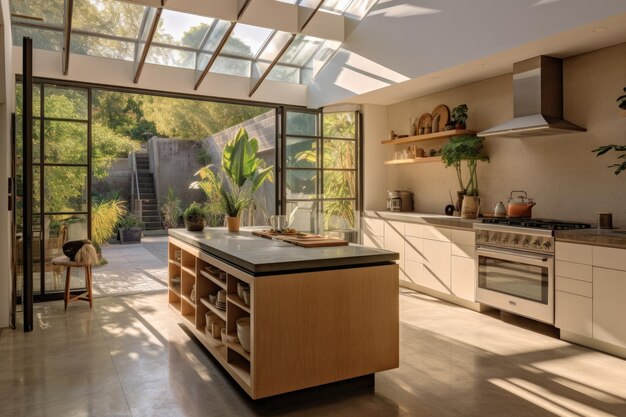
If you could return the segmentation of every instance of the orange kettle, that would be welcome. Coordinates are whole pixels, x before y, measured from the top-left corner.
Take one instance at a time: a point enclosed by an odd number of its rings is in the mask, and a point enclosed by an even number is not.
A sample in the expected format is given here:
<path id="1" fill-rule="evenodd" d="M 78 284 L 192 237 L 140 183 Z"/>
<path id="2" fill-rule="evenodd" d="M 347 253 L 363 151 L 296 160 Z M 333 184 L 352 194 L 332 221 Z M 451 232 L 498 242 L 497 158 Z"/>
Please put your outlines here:
<path id="1" fill-rule="evenodd" d="M 509 196 L 507 208 L 507 217 L 522 218 L 528 218 L 532 217 L 532 207 L 536 205 L 532 198 L 528 198 L 526 191 L 512 191 Z"/>

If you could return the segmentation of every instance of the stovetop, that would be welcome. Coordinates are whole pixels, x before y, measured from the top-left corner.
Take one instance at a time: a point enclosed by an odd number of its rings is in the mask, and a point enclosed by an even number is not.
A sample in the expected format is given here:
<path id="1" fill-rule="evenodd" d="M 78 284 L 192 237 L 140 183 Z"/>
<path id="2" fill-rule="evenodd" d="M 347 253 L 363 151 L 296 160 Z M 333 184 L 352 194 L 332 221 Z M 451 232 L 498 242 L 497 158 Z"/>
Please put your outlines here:
<path id="1" fill-rule="evenodd" d="M 583 223 L 554 220 L 550 219 L 524 218 L 486 218 L 482 220 L 483 223 L 526 228 L 552 230 L 563 230 L 584 229 L 592 227 L 590 226 L 592 225 Z"/>

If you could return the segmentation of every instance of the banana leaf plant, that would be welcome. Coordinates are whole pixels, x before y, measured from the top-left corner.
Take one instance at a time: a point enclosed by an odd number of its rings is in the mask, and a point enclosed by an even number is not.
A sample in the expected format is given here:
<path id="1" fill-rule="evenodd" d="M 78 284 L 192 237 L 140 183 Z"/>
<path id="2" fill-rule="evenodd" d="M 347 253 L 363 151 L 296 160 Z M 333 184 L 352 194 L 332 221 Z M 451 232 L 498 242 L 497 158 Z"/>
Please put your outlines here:
<path id="1" fill-rule="evenodd" d="M 190 188 L 200 189 L 204 191 L 210 201 L 217 199 L 222 210 L 230 217 L 238 217 L 243 211 L 251 206 L 254 200 L 253 195 L 261 187 L 265 181 L 273 182 L 273 166 L 266 167 L 264 161 L 257 156 L 258 148 L 258 142 L 256 138 L 250 138 L 246 130 L 241 128 L 235 137 L 227 143 L 223 151 L 221 167 L 221 172 L 218 171 L 216 166 L 212 164 L 205 166 L 195 173 L 200 179 L 191 183 Z"/>

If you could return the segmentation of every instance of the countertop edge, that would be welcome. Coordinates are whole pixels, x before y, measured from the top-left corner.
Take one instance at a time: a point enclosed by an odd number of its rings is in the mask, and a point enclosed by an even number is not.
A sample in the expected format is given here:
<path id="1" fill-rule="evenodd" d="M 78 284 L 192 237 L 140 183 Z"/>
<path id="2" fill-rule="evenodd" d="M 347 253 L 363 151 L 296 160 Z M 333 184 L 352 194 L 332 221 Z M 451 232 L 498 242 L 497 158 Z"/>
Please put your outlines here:
<path id="1" fill-rule="evenodd" d="M 355 256 L 329 259 L 315 259 L 308 261 L 296 260 L 298 261 L 290 261 L 277 264 L 263 264 L 259 265 L 251 263 L 227 252 L 218 249 L 203 242 L 199 239 L 194 239 L 175 230 L 169 230 L 168 237 L 172 237 L 197 248 L 218 259 L 244 272 L 254 276 L 265 276 L 323 270 L 340 269 L 351 267 L 356 268 L 374 266 L 393 263 L 399 259 L 399 254 L 395 252 L 382 253 L 370 255 Z M 314 266 L 309 264 L 314 262 Z M 316 248 L 306 249 L 313 250 Z"/>
<path id="2" fill-rule="evenodd" d="M 469 230 L 473 230 L 473 223 L 480 223 L 482 219 L 463 219 L 459 217 L 425 213 L 407 212 L 399 212 L 381 211 L 365 210 L 362 217 L 386 220 L 406 221 L 410 223 L 423 224 Z"/>

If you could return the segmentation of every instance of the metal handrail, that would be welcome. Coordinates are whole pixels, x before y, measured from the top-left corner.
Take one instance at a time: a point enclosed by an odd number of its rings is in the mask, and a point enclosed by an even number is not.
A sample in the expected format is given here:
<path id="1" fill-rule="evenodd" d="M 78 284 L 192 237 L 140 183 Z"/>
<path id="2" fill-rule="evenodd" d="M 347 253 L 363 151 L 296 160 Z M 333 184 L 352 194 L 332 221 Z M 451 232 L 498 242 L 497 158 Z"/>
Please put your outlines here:
<path id="1" fill-rule="evenodd" d="M 136 160 L 136 152 L 132 151 L 132 174 L 134 178 L 134 186 L 131 186 L 131 198 L 133 202 L 139 200 L 139 212 L 140 210 L 139 216 L 141 216 L 141 209 L 142 211 L 141 203 L 141 199 L 138 178 L 138 172 Z M 134 197 L 134 192 L 136 188 L 136 200 Z"/>

